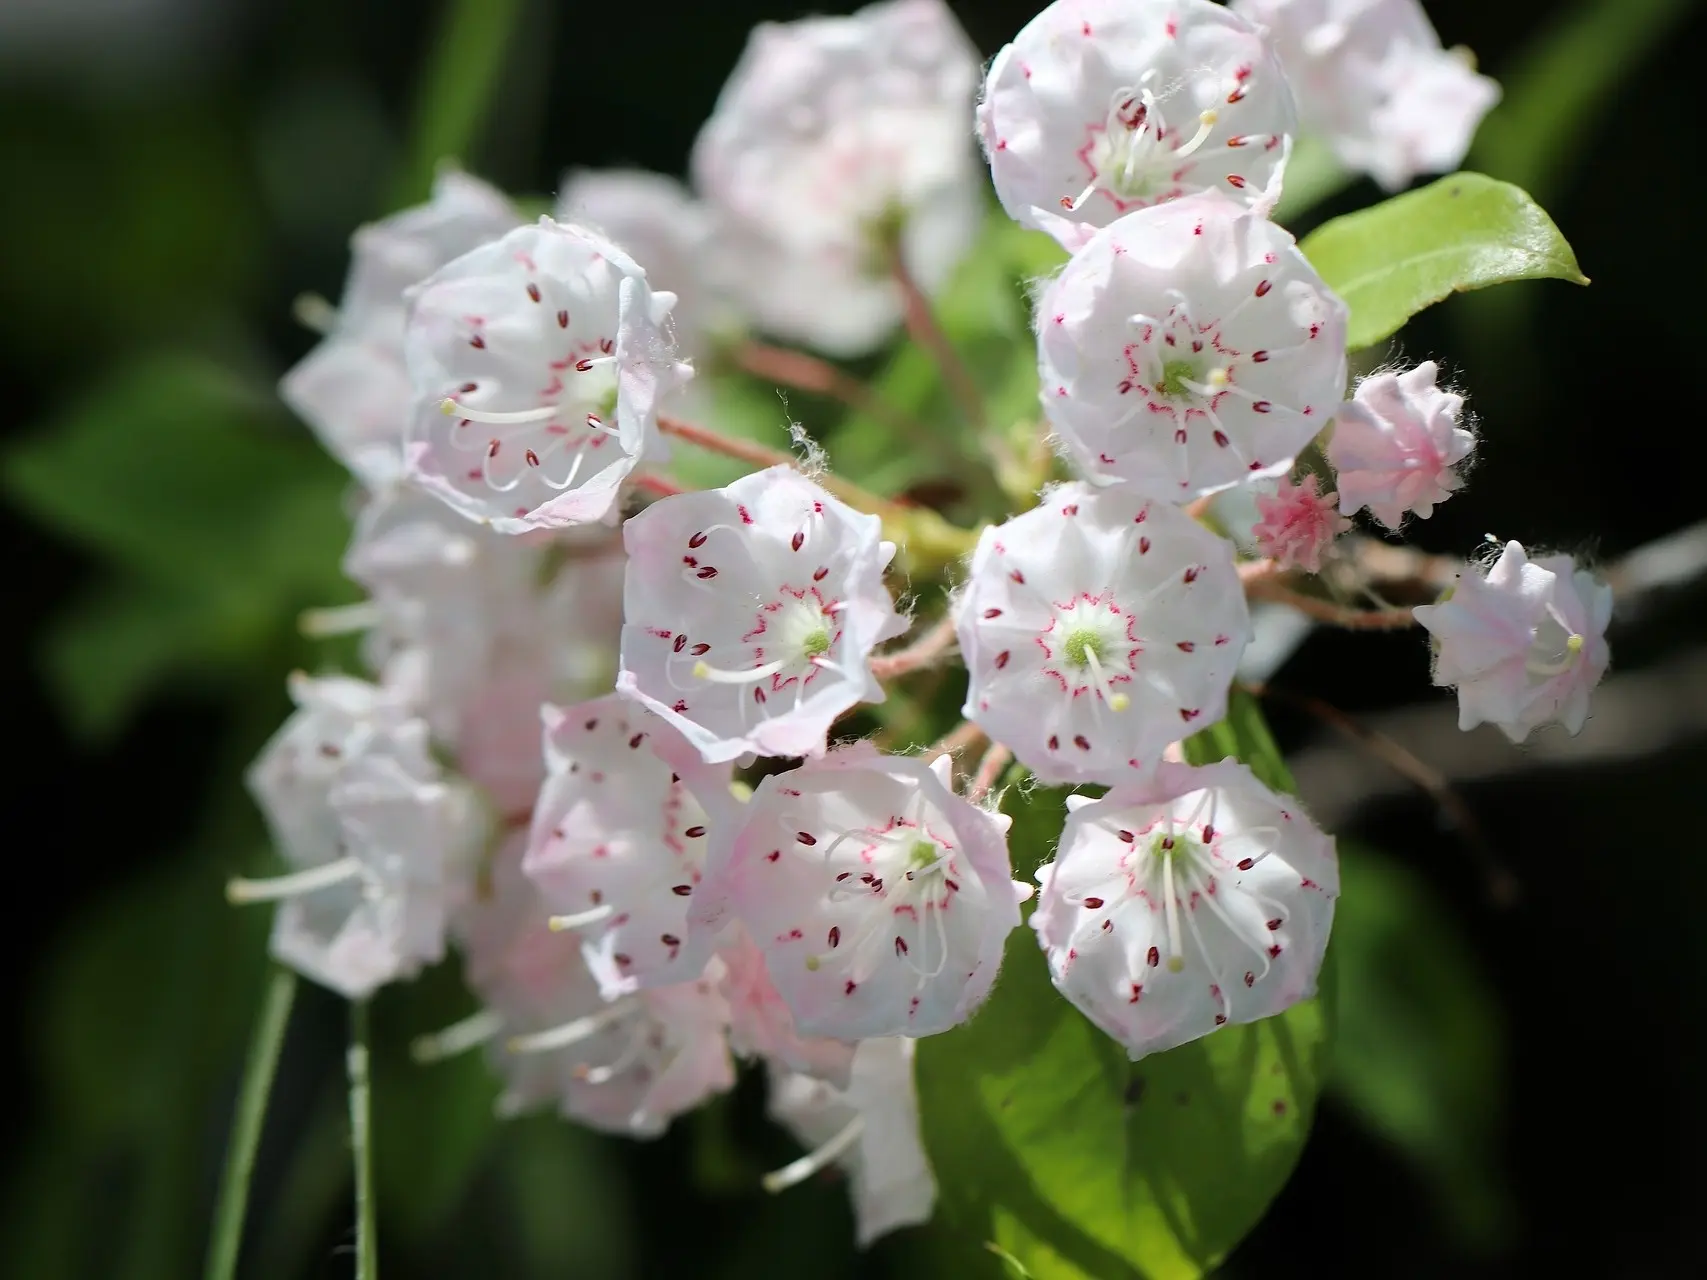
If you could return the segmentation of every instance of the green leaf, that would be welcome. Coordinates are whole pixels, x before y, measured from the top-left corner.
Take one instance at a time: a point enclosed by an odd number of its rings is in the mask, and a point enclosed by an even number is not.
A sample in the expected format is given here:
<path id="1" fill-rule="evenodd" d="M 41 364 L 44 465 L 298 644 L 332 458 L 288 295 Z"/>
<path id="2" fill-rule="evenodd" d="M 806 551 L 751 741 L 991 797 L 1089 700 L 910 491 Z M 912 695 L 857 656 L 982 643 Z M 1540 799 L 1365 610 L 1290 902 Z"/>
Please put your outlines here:
<path id="1" fill-rule="evenodd" d="M 1230 756 L 1242 760 L 1264 784 L 1279 792 L 1294 793 L 1297 787 L 1270 732 L 1256 699 L 1244 689 L 1235 687 L 1230 693 L 1228 713 L 1222 720 L 1186 740 L 1182 747 L 1187 762 L 1196 765 L 1213 763 Z"/>
<path id="2" fill-rule="evenodd" d="M 1503 1051 L 1500 1014 L 1475 957 L 1448 910 L 1419 875 L 1382 854 L 1341 843 L 1342 892 L 1334 925 L 1334 944 L 1341 968 L 1332 1096 L 1349 1107 L 1374 1134 L 1394 1144 L 1429 1182 L 1444 1222 L 1469 1247 L 1497 1245 L 1510 1212 L 1494 1153 L 1503 1089 Z"/>
<path id="3" fill-rule="evenodd" d="M 1172 1280 L 1206 1274 L 1248 1233 L 1287 1180 L 1303 1148 L 1323 1076 L 1332 1020 L 1332 975 L 1323 973 L 1322 996 L 1262 1022 L 1229 1026 L 1198 1041 L 1131 1063 L 1120 1047 L 1057 994 L 1028 927 L 1011 935 L 1002 975 L 990 1002 L 966 1027 L 919 1042 L 918 1073 L 925 1141 L 940 1183 L 946 1220 L 970 1236 L 961 1266 L 991 1276 L 1016 1274 L 1015 1265 L 1038 1280 Z M 1269 780 L 1289 780 L 1253 702 L 1246 699 L 1226 724 L 1193 740 L 1202 758 L 1219 758 L 1223 742 Z M 1037 791 L 1017 813 L 1011 840 L 1018 875 L 1044 858 L 1063 821 L 1062 794 Z"/>
<path id="4" fill-rule="evenodd" d="M 1520 188 L 1466 171 L 1361 211 L 1331 220 L 1306 237 L 1300 246 L 1315 268 L 1351 308 L 1348 346 L 1355 351 L 1391 337 L 1414 314 L 1450 295 L 1515 280 L 1553 278 L 1586 285 L 1573 252 L 1547 214 Z"/>
<path id="5" fill-rule="evenodd" d="M 1048 235 L 1024 229 L 997 210 L 989 215 L 979 239 L 934 302 L 936 317 L 984 394 L 988 429 L 1006 433 L 1016 422 L 1034 422 L 1040 414 L 1029 290 L 1032 281 L 1060 267 L 1067 255 Z M 930 435 L 925 439 L 902 440 L 888 423 L 869 415 L 851 414 L 835 434 L 832 451 L 839 469 L 877 493 L 892 494 L 929 475 L 962 474 L 966 462 L 983 463 L 982 445 L 960 421 L 958 410 L 931 356 L 910 341 L 899 348 L 875 378 L 872 386 L 881 398 L 915 418 Z"/>

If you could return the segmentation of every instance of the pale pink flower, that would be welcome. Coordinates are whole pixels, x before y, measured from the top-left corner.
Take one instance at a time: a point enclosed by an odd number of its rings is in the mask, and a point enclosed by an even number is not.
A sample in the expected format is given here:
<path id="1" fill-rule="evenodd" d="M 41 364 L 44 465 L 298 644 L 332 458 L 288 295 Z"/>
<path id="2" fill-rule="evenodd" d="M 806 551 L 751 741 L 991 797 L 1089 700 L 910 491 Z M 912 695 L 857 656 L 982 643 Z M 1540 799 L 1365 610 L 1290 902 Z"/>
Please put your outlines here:
<path id="1" fill-rule="evenodd" d="M 771 977 L 803 1035 L 855 1040 L 896 1034 L 923 1035 L 946 1030 L 968 1017 L 991 990 L 1007 934 L 1018 924 L 1019 887 L 1012 880 L 1005 839 L 1009 819 L 967 803 L 947 788 L 947 758 L 930 768 L 917 758 L 884 756 L 862 743 L 761 781 L 731 839 L 713 851 L 709 877 L 692 908 L 697 923 L 716 930 L 729 918 L 740 920 L 764 955 Z"/>
<path id="2" fill-rule="evenodd" d="M 858 356 L 880 345 L 902 320 L 902 296 L 887 263 L 891 240 L 919 286 L 934 293 L 977 237 L 985 200 L 969 123 L 979 70 L 979 56 L 942 0 L 884 0 L 847 15 L 756 26 L 693 149 L 694 183 L 714 213 L 719 251 L 727 256 L 727 283 L 754 324 L 789 339 L 841 356 Z"/>
<path id="3" fill-rule="evenodd" d="M 853 1042 L 825 1037 L 804 1037 L 799 1033 L 789 1008 L 772 980 L 763 954 L 738 921 L 727 931 L 716 952 L 725 969 L 721 990 L 730 1007 L 730 1045 L 740 1056 L 766 1059 L 775 1066 L 825 1080 L 839 1088 L 846 1088 L 856 1046 Z"/>
<path id="4" fill-rule="evenodd" d="M 1115 782 L 1154 766 L 1167 746 L 1224 716 L 1228 689 L 1251 631 L 1245 596 L 1234 567 L 1234 547 L 1167 502 L 1072 483 L 1052 490 L 1036 508 L 984 530 L 972 559 L 968 582 L 955 607 L 955 626 L 970 678 L 963 712 L 1048 783 Z"/>
<path id="5" fill-rule="evenodd" d="M 1339 880 L 1334 844 L 1291 799 L 1268 790 L 1241 762 L 1226 760 L 1201 768 L 1165 763 L 1151 779 L 1116 788 L 1097 800 L 1074 796 L 1055 861 L 1039 868 L 1040 898 L 1031 919 L 1058 990 L 1137 1059 L 1201 1037 L 1226 1024 L 1258 1021 L 1313 995 L 1332 923 Z"/>
<path id="6" fill-rule="evenodd" d="M 312 428 L 324 446 L 370 488 L 382 487 L 401 474 L 404 432 L 412 396 L 404 362 L 404 291 L 463 253 L 505 234 L 520 222 L 520 216 L 501 192 L 466 174 L 447 168 L 436 177 L 429 202 L 360 228 L 351 239 L 351 263 L 339 307 L 324 339 L 280 383 L 280 396 Z"/>
<path id="7" fill-rule="evenodd" d="M 1477 72 L 1463 52 L 1445 50 L 1419 0 L 1233 0 L 1232 9 L 1265 27 L 1296 94 L 1304 131 L 1328 142 L 1346 167 L 1367 173 L 1388 190 L 1399 190 L 1420 173 L 1446 173 L 1461 164 L 1482 118 L 1500 99 L 1500 85 Z"/>
<path id="8" fill-rule="evenodd" d="M 830 725 L 853 705 L 884 698 L 868 667 L 873 647 L 906 629 L 882 580 L 895 545 L 882 540 L 879 517 L 858 512 L 786 465 L 742 477 L 724 488 L 660 499 L 626 522 L 623 533 L 629 556 L 618 688 L 679 728 L 708 761 L 729 761 L 748 753 L 776 756 L 821 754 Z"/>
<path id="9" fill-rule="evenodd" d="M 1531 560 L 1522 545 L 1512 541 L 1486 571 L 1466 570 L 1436 605 L 1416 607 L 1415 620 L 1430 632 L 1435 644 L 1434 680 L 1437 685 L 1458 687 L 1461 730 L 1486 722 L 1495 724 L 1514 742 L 1522 742 L 1537 727 L 1556 720 L 1576 735 L 1586 722 L 1591 694 L 1610 662 L 1605 636 L 1612 608 L 1611 588 L 1563 554 Z"/>
<path id="10" fill-rule="evenodd" d="M 1318 494 L 1318 479 L 1311 473 L 1295 484 L 1289 477 L 1282 477 L 1275 495 L 1257 494 L 1254 499 L 1261 518 L 1253 528 L 1253 537 L 1260 552 L 1275 561 L 1281 569 L 1297 567 L 1312 575 L 1320 571 L 1323 556 L 1339 535 L 1350 529 L 1352 523 L 1336 511 L 1336 493 Z"/>
<path id="11" fill-rule="evenodd" d="M 775 1193 L 801 1182 L 833 1164 L 847 1172 L 856 1221 L 856 1242 L 862 1250 L 892 1230 L 929 1221 L 938 1191 L 921 1140 L 913 1071 L 914 1041 L 893 1036 L 860 1042 L 845 1090 L 818 1078 L 771 1067 L 769 1112 L 812 1152 L 764 1179 L 766 1188 Z"/>
<path id="12" fill-rule="evenodd" d="M 587 961 L 606 998 L 694 978 L 704 969 L 713 947 L 710 933 L 689 927 L 690 899 L 700 884 L 713 829 L 734 823 L 730 767 L 707 765 L 680 732 L 644 708 L 611 694 L 568 708 L 543 708 L 546 780 L 535 806 L 524 872 L 535 881 L 561 928 L 574 928 L 583 939 Z"/>
<path id="13" fill-rule="evenodd" d="M 1250 480 L 1286 474 L 1298 454 L 1327 423 L 1345 395 L 1347 307 L 1323 283 L 1285 230 L 1218 195 L 1204 193 L 1129 213 L 1095 234 L 1042 293 L 1036 315 L 1042 407 L 1081 474 L 1097 484 L 1117 484 L 1179 503 Z"/>
<path id="14" fill-rule="evenodd" d="M 1474 434 L 1460 424 L 1464 397 L 1436 386 L 1438 367 L 1431 360 L 1403 373 L 1379 373 L 1361 380 L 1352 399 L 1339 408 L 1326 452 L 1338 475 L 1340 511 L 1348 516 L 1364 506 L 1387 528 L 1397 529 L 1408 511 L 1424 519 L 1463 484 L 1459 468 L 1474 447 Z"/>
<path id="15" fill-rule="evenodd" d="M 1297 121 L 1291 93 L 1273 52 L 1253 24 L 1210 0 L 1057 0 L 1038 14 L 992 62 L 978 112 L 979 129 L 998 196 L 1011 218 L 1048 232 L 1072 250 L 1125 212 L 1211 189 L 1265 213 L 1276 201 Z"/>
<path id="16" fill-rule="evenodd" d="M 414 396 L 406 464 L 417 483 L 465 516 L 508 534 L 601 521 L 613 515 L 622 484 L 644 452 L 662 455 L 655 419 L 657 401 L 692 374 L 676 357 L 664 325 L 675 296 L 649 288 L 644 270 L 615 245 L 594 233 L 545 219 L 456 259 L 410 291 L 406 351 Z"/>

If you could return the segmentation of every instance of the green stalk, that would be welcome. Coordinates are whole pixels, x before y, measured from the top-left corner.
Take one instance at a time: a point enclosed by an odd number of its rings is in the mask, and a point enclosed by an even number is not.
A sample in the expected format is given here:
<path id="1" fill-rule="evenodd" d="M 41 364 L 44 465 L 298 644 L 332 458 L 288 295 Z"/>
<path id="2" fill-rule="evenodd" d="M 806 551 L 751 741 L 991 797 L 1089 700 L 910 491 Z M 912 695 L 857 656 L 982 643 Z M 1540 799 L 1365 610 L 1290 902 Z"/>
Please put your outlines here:
<path id="1" fill-rule="evenodd" d="M 207 1280 L 230 1280 L 235 1274 L 241 1243 L 251 1178 L 266 1113 L 268 1101 L 297 988 L 297 977 L 293 971 L 280 968 L 274 970 L 250 1044 L 236 1115 L 227 1153 L 204 1274 Z"/>
<path id="2" fill-rule="evenodd" d="M 369 1018 L 367 1001 L 358 999 L 350 1004 L 350 1043 L 347 1054 L 351 1140 L 355 1187 L 356 1227 L 356 1280 L 377 1280 L 378 1269 L 373 1188 L 370 1117 L 369 1054 Z"/>
<path id="3" fill-rule="evenodd" d="M 446 161 L 465 161 L 487 118 L 525 0 L 446 0 L 440 27 L 418 83 L 413 125 L 410 131 L 412 145 L 394 191 L 393 207 L 408 206 L 426 198 L 439 165 Z"/>

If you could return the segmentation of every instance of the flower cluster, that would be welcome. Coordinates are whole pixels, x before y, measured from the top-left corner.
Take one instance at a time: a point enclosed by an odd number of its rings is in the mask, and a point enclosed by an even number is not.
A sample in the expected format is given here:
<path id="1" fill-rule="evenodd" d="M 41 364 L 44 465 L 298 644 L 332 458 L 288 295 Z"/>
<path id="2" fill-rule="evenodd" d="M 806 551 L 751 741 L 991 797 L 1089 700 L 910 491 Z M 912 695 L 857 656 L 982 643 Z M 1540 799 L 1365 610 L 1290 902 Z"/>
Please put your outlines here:
<path id="1" fill-rule="evenodd" d="M 250 775 L 289 873 L 231 885 L 234 901 L 278 901 L 274 954 L 352 999 L 412 974 L 454 945 L 482 1013 L 419 1042 L 423 1059 L 484 1045 L 510 1112 L 544 1105 L 605 1131 L 647 1136 L 734 1083 L 737 1058 L 765 1064 L 775 1116 L 815 1150 L 768 1180 L 777 1189 L 835 1162 L 848 1172 L 862 1241 L 929 1215 L 935 1195 L 912 1084 L 915 1039 L 951 1031 L 986 1002 L 1033 887 L 1013 879 L 1004 777 L 1076 788 L 1054 858 L 1039 868 L 1031 927 L 1061 994 L 1136 1058 L 1283 1010 L 1313 993 L 1339 890 L 1334 846 L 1299 806 L 1234 761 L 1190 767 L 1180 744 L 1226 715 L 1257 595 L 1355 623 L 1341 578 L 1359 573 L 1350 517 L 1362 511 L 1390 530 L 1456 491 L 1475 438 L 1433 363 L 1347 382 L 1347 310 L 1272 215 L 1301 126 L 1388 183 L 1454 162 L 1495 90 L 1447 54 L 1410 0 L 1056 0 L 993 59 L 980 92 L 977 54 L 940 0 L 886 0 L 852 16 L 759 27 L 694 149 L 692 190 L 651 174 L 574 172 L 551 215 L 531 224 L 477 179 L 447 171 L 427 204 L 360 231 L 342 308 L 283 391 L 362 486 L 347 570 L 370 599 L 309 618 L 314 632 L 360 631 L 371 679 L 293 676 L 295 711 Z M 894 569 L 921 509 L 864 492 L 807 458 L 729 440 L 680 416 L 708 405 L 694 378 L 757 331 L 844 356 L 873 350 L 904 321 L 940 355 L 927 307 L 984 216 L 973 121 L 1001 207 L 1072 255 L 1036 293 L 1037 437 L 1056 443 L 1061 471 L 1038 471 L 1035 504 L 963 530 L 937 519 L 936 552 Z M 1551 719 L 1578 731 L 1605 663 L 1609 591 L 1564 555 L 1532 559 L 1515 543 L 1414 616 L 1434 637 L 1437 681 L 1458 686 L 1465 727 L 1489 720 L 1517 739 Z M 949 664 L 965 664 L 964 722 L 932 747 L 908 739 L 878 704 Z M 755 468 L 723 488 L 692 490 L 673 476 L 666 442 L 722 449 Z M 1232 490 L 1256 497 L 1255 559 L 1204 519 L 1208 498 Z"/>

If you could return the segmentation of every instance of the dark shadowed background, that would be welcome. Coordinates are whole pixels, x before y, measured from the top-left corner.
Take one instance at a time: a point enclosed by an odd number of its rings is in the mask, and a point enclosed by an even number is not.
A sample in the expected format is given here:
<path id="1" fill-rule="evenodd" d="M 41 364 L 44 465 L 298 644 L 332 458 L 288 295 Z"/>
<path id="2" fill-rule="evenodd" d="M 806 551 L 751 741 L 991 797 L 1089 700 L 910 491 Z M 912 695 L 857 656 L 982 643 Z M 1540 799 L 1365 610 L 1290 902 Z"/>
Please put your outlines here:
<path id="1" fill-rule="evenodd" d="M 393 204 L 417 112 L 416 73 L 437 33 L 441 6 L 364 0 L 0 0 L 0 341 L 8 448 L 99 423 L 0 506 L 9 564 L 5 675 L 11 922 L 0 938 L 13 1121 L 0 1212 L 9 1275 L 182 1277 L 198 1270 L 244 1039 L 258 998 L 264 921 L 232 917 L 218 889 L 260 838 L 237 777 L 286 708 L 282 675 L 304 657 L 290 615 L 336 592 L 336 541 L 237 564 L 215 620 L 137 601 L 126 574 L 170 578 L 188 468 L 205 463 L 237 545 L 262 514 L 216 455 L 151 459 L 150 434 L 206 407 L 146 360 L 163 352 L 202 351 L 266 387 L 313 342 L 290 316 L 298 293 L 338 295 L 350 229 Z M 1315 636 L 1273 679 L 1383 727 L 1456 781 L 1480 838 L 1443 824 L 1434 804 L 1309 714 L 1276 702 L 1273 720 L 1317 816 L 1410 869 L 1396 891 L 1437 893 L 1448 929 L 1390 938 L 1394 980 L 1429 992 L 1466 937 L 1471 967 L 1439 1022 L 1364 1026 L 1406 1041 L 1414 1079 L 1349 1079 L 1330 1096 L 1296 1178 L 1228 1268 L 1233 1275 L 1649 1276 L 1698 1273 L 1707 1122 L 1700 1027 L 1707 970 L 1707 594 L 1698 584 L 1646 594 L 1613 634 L 1614 672 L 1585 735 L 1512 749 L 1491 730 L 1459 736 L 1449 698 L 1428 690 L 1426 646 L 1414 637 Z M 1609 560 L 1706 516 L 1707 418 L 1699 392 L 1707 319 L 1694 138 L 1707 16 L 1685 1 L 1625 0 L 1553 5 L 1429 0 L 1436 27 L 1510 87 L 1532 76 L 1522 119 L 1494 117 L 1471 164 L 1530 188 L 1570 239 L 1593 288 L 1531 283 L 1445 303 L 1406 331 L 1407 356 L 1439 359 L 1470 394 L 1483 440 L 1471 488 L 1410 532 L 1427 549 L 1468 555 L 1487 533 Z M 382 1238 L 388 1275 L 764 1276 L 926 1273 L 904 1239 L 857 1259 L 840 1187 L 816 1184 L 767 1201 L 753 1179 L 793 1150 L 762 1127 L 754 1088 L 648 1145 L 595 1141 L 551 1120 L 521 1122 L 498 1136 L 399 1060 L 376 1066 Z M 517 193 L 550 194 L 563 167 L 632 164 L 676 174 L 753 22 L 853 7 L 747 0 L 609 5 L 523 0 L 523 25 L 469 168 Z M 344 1276 L 351 1268 L 337 1002 L 313 992 L 298 1007 L 256 1183 L 245 1275 Z M 86 482 L 117 449 L 132 459 L 148 527 L 111 529 Z M 1031 16 L 1031 0 L 961 0 L 953 6 L 987 54 Z M 301 468 L 304 504 L 336 502 L 333 466 L 292 447 L 276 465 Z M 246 583 L 282 572 L 288 608 L 251 606 Z M 402 993 L 379 1003 L 381 1029 L 420 1030 Z M 274 422 L 280 443 L 295 443 L 281 414 L 236 398 L 227 410 Z M 1490 900 L 1490 856 L 1516 881 L 1515 903 Z M 1370 202 L 1359 187 L 1314 216 Z M 1472 1045 L 1442 1054 L 1455 1025 Z"/>

